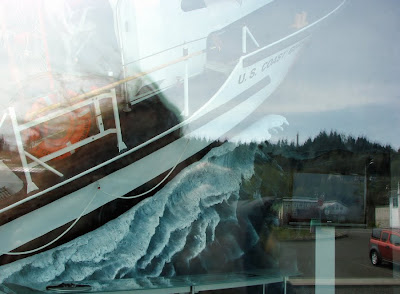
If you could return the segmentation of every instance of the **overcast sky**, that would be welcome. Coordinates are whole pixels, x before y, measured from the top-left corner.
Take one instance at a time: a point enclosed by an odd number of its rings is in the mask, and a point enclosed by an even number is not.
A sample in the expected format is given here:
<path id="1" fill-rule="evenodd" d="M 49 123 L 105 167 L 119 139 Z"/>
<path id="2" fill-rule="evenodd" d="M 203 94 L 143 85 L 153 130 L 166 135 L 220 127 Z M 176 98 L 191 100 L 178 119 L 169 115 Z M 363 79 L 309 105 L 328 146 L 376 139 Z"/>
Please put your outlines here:
<path id="1" fill-rule="evenodd" d="M 396 0 L 348 0 L 347 5 L 315 34 L 312 41 L 303 51 L 298 61 L 283 84 L 266 102 L 262 111 L 266 113 L 284 115 L 290 124 L 274 138 L 286 138 L 290 141 L 295 140 L 296 133 L 299 132 L 301 142 L 323 130 L 329 131 L 334 130 L 344 134 L 356 136 L 363 135 L 372 141 L 391 145 L 395 148 L 400 148 L 400 137 L 398 129 L 400 125 L 400 47 L 400 2 Z"/>

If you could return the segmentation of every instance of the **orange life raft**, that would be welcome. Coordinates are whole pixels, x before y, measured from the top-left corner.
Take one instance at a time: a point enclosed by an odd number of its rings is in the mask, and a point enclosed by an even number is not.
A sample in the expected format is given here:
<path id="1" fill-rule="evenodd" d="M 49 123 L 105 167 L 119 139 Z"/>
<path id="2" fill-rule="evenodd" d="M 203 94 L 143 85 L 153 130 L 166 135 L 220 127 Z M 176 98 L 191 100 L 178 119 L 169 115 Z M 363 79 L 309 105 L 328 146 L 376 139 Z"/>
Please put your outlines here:
<path id="1" fill-rule="evenodd" d="M 25 135 L 25 141 L 29 147 L 29 152 L 34 156 L 40 158 L 60 150 L 68 146 L 78 142 L 88 137 L 91 128 L 92 120 L 92 114 L 89 106 L 85 106 L 78 109 L 67 113 L 28 129 Z M 36 118 L 49 114 L 48 112 L 42 110 L 57 102 L 55 93 L 47 96 L 37 99 L 33 104 L 26 116 L 27 120 L 32 120 L 36 114 Z M 71 155 L 73 151 L 67 152 L 55 158 L 56 159 L 62 159 Z M 69 92 L 69 96 L 75 96 L 75 93 Z"/>

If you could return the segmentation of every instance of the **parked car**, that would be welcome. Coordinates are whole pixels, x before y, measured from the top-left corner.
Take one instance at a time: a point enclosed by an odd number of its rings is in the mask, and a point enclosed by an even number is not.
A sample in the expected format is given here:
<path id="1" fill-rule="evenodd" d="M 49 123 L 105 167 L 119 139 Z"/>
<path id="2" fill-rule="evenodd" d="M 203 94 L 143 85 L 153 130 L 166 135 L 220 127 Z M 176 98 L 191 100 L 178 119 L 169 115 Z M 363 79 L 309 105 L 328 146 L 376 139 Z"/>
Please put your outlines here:
<path id="1" fill-rule="evenodd" d="M 383 261 L 394 263 L 400 263 L 400 229 L 391 229 L 393 228 L 385 229 L 379 229 L 377 228 L 372 230 L 369 245 L 369 254 L 370 260 L 373 265 L 379 265 Z"/>

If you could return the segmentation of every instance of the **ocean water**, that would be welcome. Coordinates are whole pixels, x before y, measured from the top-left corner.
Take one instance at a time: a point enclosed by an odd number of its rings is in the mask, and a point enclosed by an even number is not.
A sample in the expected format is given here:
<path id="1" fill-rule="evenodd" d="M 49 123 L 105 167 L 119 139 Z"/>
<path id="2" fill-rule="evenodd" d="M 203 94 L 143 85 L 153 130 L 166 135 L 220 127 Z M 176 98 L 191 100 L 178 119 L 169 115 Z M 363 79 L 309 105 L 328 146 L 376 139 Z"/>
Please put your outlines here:
<path id="1" fill-rule="evenodd" d="M 245 194 L 241 188 L 243 181 L 249 180 L 254 174 L 254 163 L 269 160 L 256 143 L 240 144 L 229 142 L 213 149 L 201 160 L 189 166 L 152 197 L 146 199 L 116 219 L 93 231 L 70 242 L 40 254 L 0 267 L 0 283 L 12 283 L 31 287 L 43 283 L 54 284 L 64 282 L 91 280 L 109 280 L 130 278 L 172 277 L 177 275 L 212 272 L 230 272 L 243 270 L 243 264 L 238 262 L 259 240 L 259 229 L 265 212 L 257 213 L 258 207 L 263 206 L 259 195 L 252 195 L 245 200 L 240 198 L 240 194 Z M 277 124 L 271 124 L 271 128 L 275 128 Z M 250 141 L 248 135 L 244 141 Z M 268 131 L 265 136 L 271 136 Z"/>

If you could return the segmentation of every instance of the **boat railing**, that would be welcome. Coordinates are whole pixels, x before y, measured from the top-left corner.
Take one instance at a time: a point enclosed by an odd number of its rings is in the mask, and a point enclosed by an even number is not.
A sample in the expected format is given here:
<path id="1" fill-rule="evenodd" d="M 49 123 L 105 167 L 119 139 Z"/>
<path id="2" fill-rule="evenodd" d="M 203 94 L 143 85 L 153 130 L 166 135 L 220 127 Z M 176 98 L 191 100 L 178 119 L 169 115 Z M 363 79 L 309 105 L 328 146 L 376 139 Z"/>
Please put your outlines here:
<path id="1" fill-rule="evenodd" d="M 32 181 L 31 172 L 32 168 L 39 165 L 52 172 L 60 177 L 64 176 L 61 172 L 47 164 L 47 162 L 67 153 L 72 152 L 78 148 L 96 141 L 110 134 L 117 134 L 117 146 L 120 152 L 127 148 L 122 137 L 116 93 L 116 88 L 121 85 L 130 81 L 144 77 L 159 70 L 178 63 L 186 61 L 205 52 L 203 50 L 191 54 L 187 54 L 187 49 L 183 56 L 145 72 L 141 72 L 126 78 L 96 89 L 89 92 L 78 95 L 69 99 L 68 104 L 62 103 L 56 103 L 40 109 L 32 113 L 31 116 L 38 117 L 22 124 L 18 122 L 16 111 L 14 107 L 9 107 L 7 111 L 0 120 L 0 127 L 3 123 L 8 115 L 11 121 L 13 133 L 16 141 L 17 148 L 26 180 L 27 184 L 27 194 L 40 188 Z M 98 133 L 66 146 L 63 148 L 38 158 L 27 151 L 24 145 L 22 137 L 22 132 L 77 110 L 90 105 L 92 105 L 95 112 Z M 100 101 L 105 99 L 110 99 L 113 111 L 115 128 L 104 129 L 103 118 L 101 111 Z M 186 63 L 185 81 L 184 85 L 186 112 L 188 112 L 188 78 L 189 80 L 187 65 Z M 32 161 L 28 164 L 28 158 Z"/>
<path id="2" fill-rule="evenodd" d="M 18 123 L 17 116 L 15 108 L 11 107 L 7 109 L 0 122 L 0 128 L 8 116 L 11 118 L 13 131 L 16 139 L 17 147 L 27 185 L 27 194 L 40 188 L 32 180 L 31 173 L 33 166 L 41 165 L 46 169 L 62 177 L 63 174 L 51 167 L 46 162 L 68 152 L 99 139 L 111 133 L 116 133 L 118 140 L 118 147 L 120 151 L 127 148 L 123 141 L 120 127 L 119 114 L 115 89 L 119 86 L 130 81 L 141 78 L 151 73 L 174 64 L 186 61 L 194 57 L 205 53 L 205 49 L 181 57 L 159 66 L 153 68 L 145 72 L 141 72 L 123 79 L 85 93 L 76 96 L 69 99 L 67 105 L 64 103 L 56 103 L 42 108 L 30 114 L 38 119 L 22 124 Z M 100 113 L 98 101 L 107 98 L 111 98 L 113 105 L 114 116 L 116 129 L 103 130 L 101 114 L 98 116 L 97 121 L 100 132 L 96 135 L 89 137 L 48 155 L 43 158 L 37 158 L 25 150 L 21 134 L 22 131 L 80 108 L 91 104 L 95 104 L 96 112 Z M 186 120 L 156 136 L 114 157 L 73 176 L 24 198 L 12 204 L 0 209 L 0 213 L 2 213 L 53 190 L 109 164 L 146 146 L 151 143 L 183 126 L 187 120 Z M 28 158 L 33 161 L 28 165 Z"/>
<path id="3" fill-rule="evenodd" d="M 108 91 L 90 98 L 68 106 L 59 107 L 59 108 L 45 115 L 39 116 L 37 118 L 21 124 L 18 122 L 16 112 L 14 107 L 9 107 L 8 110 L 12 125 L 13 133 L 15 137 L 18 150 L 22 166 L 27 182 L 27 193 L 28 193 L 39 188 L 36 185 L 32 180 L 30 170 L 35 166 L 40 165 L 46 169 L 63 178 L 63 174 L 46 163 L 47 162 L 64 154 L 72 152 L 78 148 L 93 142 L 113 133 L 117 135 L 117 146 L 120 152 L 127 148 L 122 138 L 117 101 L 115 88 Z M 23 143 L 22 134 L 23 131 L 33 128 L 39 125 L 50 121 L 54 119 L 75 111 L 89 105 L 93 105 L 95 113 L 97 126 L 99 131 L 96 135 L 91 136 L 71 144 L 66 145 L 64 148 L 49 153 L 39 158 L 26 151 Z M 114 117 L 115 128 L 104 129 L 103 118 L 100 106 L 100 101 L 105 99 L 110 99 L 111 101 Z M 32 159 L 29 164 L 27 158 Z"/>
<path id="4" fill-rule="evenodd" d="M 139 79 L 161 70 L 172 66 L 182 62 L 186 62 L 185 63 L 183 78 L 185 98 L 186 103 L 188 99 L 188 85 L 190 76 L 189 75 L 188 61 L 195 57 L 206 53 L 206 49 L 190 53 L 188 47 L 182 44 L 183 52 L 182 56 L 152 68 L 146 71 L 140 72 L 109 84 L 102 87 L 97 88 L 88 92 L 78 95 L 69 99 L 69 103 L 74 103 L 77 101 L 81 101 L 85 99 L 90 98 L 116 88 L 131 81 Z M 248 43 L 247 39 L 250 38 L 259 49 L 260 46 L 256 39 L 250 30 L 246 25 L 243 25 L 241 35 L 242 33 L 242 54 L 245 55 L 249 54 L 247 51 Z M 56 103 L 49 106 L 41 108 L 41 109 L 33 114 L 38 114 L 62 107 L 64 103 Z M 144 99 L 140 99 L 141 101 Z"/>

